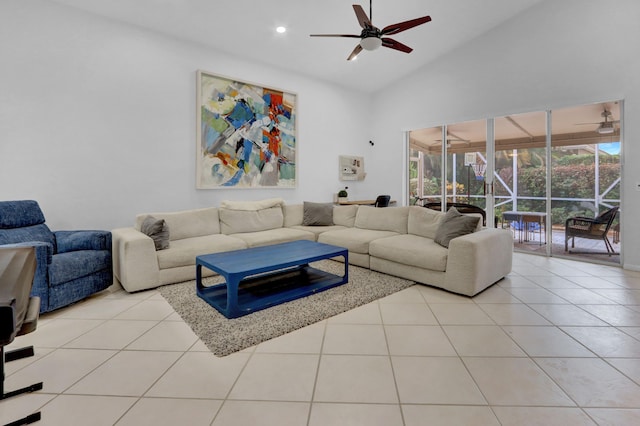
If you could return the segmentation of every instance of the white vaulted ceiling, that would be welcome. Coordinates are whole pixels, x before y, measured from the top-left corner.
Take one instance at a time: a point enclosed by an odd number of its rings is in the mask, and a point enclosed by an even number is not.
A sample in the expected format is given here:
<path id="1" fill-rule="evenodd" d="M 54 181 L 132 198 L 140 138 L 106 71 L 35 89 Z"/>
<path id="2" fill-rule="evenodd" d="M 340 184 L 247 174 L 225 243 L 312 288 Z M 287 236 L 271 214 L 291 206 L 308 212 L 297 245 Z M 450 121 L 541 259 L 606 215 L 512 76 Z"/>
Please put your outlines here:
<path id="1" fill-rule="evenodd" d="M 431 15 L 431 22 L 392 36 L 396 40 L 413 48 L 413 52 L 408 54 L 384 48 L 371 52 L 363 52 L 356 61 L 348 62 L 346 58 L 359 40 L 348 38 L 310 38 L 309 34 L 327 33 L 360 34 L 360 29 L 351 4 L 359 4 L 369 14 L 369 0 L 105 0 L 49 0 L 85 11 L 203 45 L 255 62 L 270 65 L 366 92 L 373 92 L 424 66 L 437 58 L 488 31 L 543 0 L 373 0 L 373 24 L 381 28 L 388 25 L 427 15 Z M 282 25 L 289 30 L 284 34 L 276 33 L 275 28 Z"/>

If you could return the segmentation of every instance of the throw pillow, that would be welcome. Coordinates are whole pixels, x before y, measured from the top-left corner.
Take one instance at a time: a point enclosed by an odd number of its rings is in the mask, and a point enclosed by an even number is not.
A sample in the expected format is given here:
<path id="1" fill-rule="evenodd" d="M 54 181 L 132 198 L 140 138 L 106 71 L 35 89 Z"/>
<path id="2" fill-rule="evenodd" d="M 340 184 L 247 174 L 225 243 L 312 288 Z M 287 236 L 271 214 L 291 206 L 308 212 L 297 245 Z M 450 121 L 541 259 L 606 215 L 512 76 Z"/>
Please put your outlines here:
<path id="1" fill-rule="evenodd" d="M 474 232 L 481 218 L 476 216 L 469 216 L 461 214 L 455 207 L 451 207 L 447 212 L 439 225 L 434 238 L 434 241 L 444 247 L 448 248 L 451 239 Z"/>
<path id="2" fill-rule="evenodd" d="M 141 225 L 141 232 L 152 238 L 154 242 L 156 250 L 161 250 L 169 248 L 169 228 L 164 219 L 157 219 L 152 216 L 146 216 Z"/>
<path id="3" fill-rule="evenodd" d="M 320 203 L 306 202 L 303 202 L 303 220 L 302 225 L 307 226 L 320 226 L 333 225 L 333 209 L 334 207 L 332 203 Z"/>

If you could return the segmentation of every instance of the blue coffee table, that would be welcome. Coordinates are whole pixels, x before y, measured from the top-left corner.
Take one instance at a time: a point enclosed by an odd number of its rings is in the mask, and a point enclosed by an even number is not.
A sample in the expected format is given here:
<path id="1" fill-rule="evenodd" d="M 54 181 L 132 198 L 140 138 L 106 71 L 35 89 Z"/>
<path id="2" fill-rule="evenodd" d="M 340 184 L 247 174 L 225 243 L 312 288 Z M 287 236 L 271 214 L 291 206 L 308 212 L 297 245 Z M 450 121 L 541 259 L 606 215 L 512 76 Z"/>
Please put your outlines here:
<path id="1" fill-rule="evenodd" d="M 196 258 L 196 294 L 228 318 L 236 318 L 266 308 L 338 286 L 348 282 L 348 250 L 343 247 L 303 240 L 273 245 L 198 256 Z M 342 276 L 333 274 L 311 267 L 308 263 L 340 256 L 344 258 L 344 271 Z M 217 272 L 225 279 L 225 283 L 208 286 L 202 284 L 202 267 Z"/>

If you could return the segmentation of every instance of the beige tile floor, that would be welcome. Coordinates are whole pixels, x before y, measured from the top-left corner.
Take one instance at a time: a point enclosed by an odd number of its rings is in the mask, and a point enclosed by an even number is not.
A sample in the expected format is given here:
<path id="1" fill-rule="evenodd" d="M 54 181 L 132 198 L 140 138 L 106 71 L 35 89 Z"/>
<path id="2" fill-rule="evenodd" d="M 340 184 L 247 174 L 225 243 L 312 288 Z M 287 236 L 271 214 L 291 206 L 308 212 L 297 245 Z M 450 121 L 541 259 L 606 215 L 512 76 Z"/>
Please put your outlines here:
<path id="1" fill-rule="evenodd" d="M 42 425 L 296 425 L 565 425 L 640 425 L 640 273 L 617 268 L 516 253 L 512 275 L 472 299 L 419 285 L 362 307 L 221 359 L 212 355 L 156 290 L 131 295 L 114 288 L 74 305 L 43 316 L 35 333 L 17 338 L 11 347 L 34 344 L 37 356 L 7 364 L 7 390 L 43 380 L 44 390 L 0 402 L 0 423 L 6 423 L 41 408 L 43 416 Z"/>

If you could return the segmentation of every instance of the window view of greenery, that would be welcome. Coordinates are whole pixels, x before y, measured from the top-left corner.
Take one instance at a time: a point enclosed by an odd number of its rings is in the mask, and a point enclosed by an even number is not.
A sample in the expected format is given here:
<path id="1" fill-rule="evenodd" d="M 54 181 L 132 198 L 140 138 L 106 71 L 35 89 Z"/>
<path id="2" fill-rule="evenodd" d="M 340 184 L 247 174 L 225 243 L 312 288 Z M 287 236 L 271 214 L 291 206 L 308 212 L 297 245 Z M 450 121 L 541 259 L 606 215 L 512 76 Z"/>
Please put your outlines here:
<path id="1" fill-rule="evenodd" d="M 434 155 L 426 154 L 416 150 L 410 150 L 409 177 L 410 204 L 415 204 L 419 201 L 427 199 L 432 199 L 439 201 L 440 197 L 441 177 L 442 172 L 440 155 Z"/>
<path id="2" fill-rule="evenodd" d="M 485 208 L 484 193 L 484 176 L 485 170 L 479 171 L 480 176 L 476 176 L 476 172 L 472 165 L 465 165 L 464 154 L 450 154 L 448 158 L 448 169 L 446 183 L 447 199 L 454 202 L 467 203 Z M 409 171 L 410 175 L 409 186 L 411 205 L 421 200 L 425 202 L 439 202 L 441 198 L 441 156 L 423 155 L 424 174 L 422 178 L 422 192 L 419 191 L 419 161 L 411 161 Z M 484 158 L 484 153 L 474 153 L 480 157 Z M 412 157 L 417 156 L 417 152 L 412 152 Z M 455 169 L 455 180 L 453 177 Z"/>
<path id="3" fill-rule="evenodd" d="M 577 216 L 594 217 L 613 206 L 620 204 L 620 176 L 621 176 L 619 143 L 588 146 L 590 152 L 585 152 L 585 147 L 567 147 L 553 150 L 552 186 L 551 187 L 553 224 L 563 224 L 567 218 Z"/>
<path id="4" fill-rule="evenodd" d="M 409 143 L 409 200 L 411 204 L 422 204 L 425 202 L 433 200 L 439 201 L 441 194 L 441 176 L 443 171 L 441 158 L 442 148 L 441 137 L 442 139 L 442 127 L 433 127 L 410 132 Z"/>
<path id="5" fill-rule="evenodd" d="M 552 225 L 564 225 L 567 218 L 577 216 L 594 217 L 611 206 L 620 204 L 620 178 L 621 174 L 619 142 L 594 145 L 569 146 L 552 149 L 552 178 L 551 183 Z M 543 148 L 519 149 L 517 155 L 516 168 L 518 172 L 517 181 L 517 211 L 545 211 L 546 183 L 547 167 Z M 514 187 L 514 169 L 511 151 L 498 151 L 496 155 L 496 174 L 502 184 L 494 186 L 496 199 L 513 199 L 509 189 Z M 498 212 L 514 210 L 513 202 L 500 205 Z M 596 168 L 596 156 L 599 161 Z"/>

